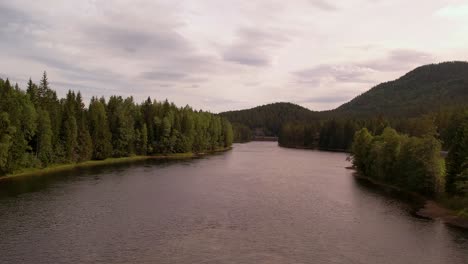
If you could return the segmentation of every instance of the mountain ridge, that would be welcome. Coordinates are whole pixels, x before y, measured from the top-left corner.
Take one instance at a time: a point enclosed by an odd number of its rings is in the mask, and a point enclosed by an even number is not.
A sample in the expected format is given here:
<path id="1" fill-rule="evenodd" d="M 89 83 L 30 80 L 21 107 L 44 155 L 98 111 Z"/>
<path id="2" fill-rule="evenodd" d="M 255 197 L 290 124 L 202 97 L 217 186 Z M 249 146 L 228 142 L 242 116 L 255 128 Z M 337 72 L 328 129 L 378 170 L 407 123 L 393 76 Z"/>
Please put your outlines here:
<path id="1" fill-rule="evenodd" d="M 219 114 L 234 123 L 240 123 L 252 129 L 261 127 L 266 128 L 266 134 L 277 136 L 282 124 L 286 122 L 305 122 L 313 120 L 324 120 L 343 117 L 364 118 L 381 116 L 390 117 L 415 117 L 435 111 L 442 108 L 468 104 L 468 61 L 452 61 L 420 66 L 394 80 L 381 83 L 334 109 L 323 111 L 314 111 L 296 104 L 287 102 L 280 102 L 263 105 L 247 109 L 223 112 Z"/>

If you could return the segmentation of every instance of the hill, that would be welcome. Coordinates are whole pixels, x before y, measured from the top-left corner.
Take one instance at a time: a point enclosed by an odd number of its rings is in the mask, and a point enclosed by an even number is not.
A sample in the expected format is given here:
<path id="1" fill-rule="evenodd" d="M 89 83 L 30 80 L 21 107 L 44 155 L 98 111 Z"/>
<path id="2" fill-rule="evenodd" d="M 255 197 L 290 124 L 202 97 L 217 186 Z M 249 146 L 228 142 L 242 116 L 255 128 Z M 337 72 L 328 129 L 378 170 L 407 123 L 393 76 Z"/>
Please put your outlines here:
<path id="1" fill-rule="evenodd" d="M 368 91 L 358 96 L 350 101 L 331 111 L 335 115 L 349 114 L 356 116 L 365 117 L 379 115 L 390 117 L 413 117 L 446 107 L 460 105 L 468 103 L 468 62 L 443 62 L 445 63 L 427 65 L 419 67 L 413 70 L 396 80 L 379 84 Z"/>
<path id="2" fill-rule="evenodd" d="M 249 130 L 268 136 L 278 136 L 282 125 L 286 123 L 306 123 L 316 120 L 322 120 L 350 118 L 364 119 L 375 117 L 398 118 L 405 118 L 418 117 L 424 114 L 438 111 L 442 109 L 468 105 L 468 62 L 447 62 L 422 66 L 411 71 L 398 79 L 380 84 L 333 110 L 317 112 L 292 103 L 276 103 L 264 105 L 249 109 L 225 112 L 219 114 L 232 122 L 236 131 L 244 131 L 245 135 Z"/>
<path id="3" fill-rule="evenodd" d="M 319 117 L 318 112 L 314 112 L 301 106 L 295 104 L 280 102 L 281 103 L 276 103 L 264 105 L 249 109 L 244 110 L 232 111 L 220 113 L 220 115 L 231 121 L 235 126 L 241 124 L 256 132 L 258 134 L 263 134 L 266 136 L 277 136 L 283 123 L 296 121 L 305 122 L 318 119 Z"/>

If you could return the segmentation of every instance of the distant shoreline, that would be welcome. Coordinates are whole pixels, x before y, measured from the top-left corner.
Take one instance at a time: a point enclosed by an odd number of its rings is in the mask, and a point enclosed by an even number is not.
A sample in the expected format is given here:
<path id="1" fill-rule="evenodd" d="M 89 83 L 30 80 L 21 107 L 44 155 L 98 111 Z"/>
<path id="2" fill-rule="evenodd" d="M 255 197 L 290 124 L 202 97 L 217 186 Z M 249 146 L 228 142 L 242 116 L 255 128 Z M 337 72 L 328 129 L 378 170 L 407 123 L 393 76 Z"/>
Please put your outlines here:
<path id="1" fill-rule="evenodd" d="M 53 165 L 43 168 L 32 168 L 26 169 L 15 173 L 4 175 L 6 176 L 0 176 L 0 182 L 10 180 L 15 178 L 26 177 L 41 176 L 53 173 L 68 171 L 80 168 L 96 167 L 114 164 L 120 164 L 129 163 L 137 161 L 152 160 L 179 160 L 192 159 L 214 154 L 216 153 L 228 151 L 232 149 L 232 146 L 227 148 L 223 148 L 207 152 L 197 153 L 188 152 L 186 153 L 161 154 L 153 155 L 138 155 L 126 157 L 113 158 L 109 158 L 102 160 L 91 160 L 78 163 L 64 164 L 57 164 Z"/>
<path id="2" fill-rule="evenodd" d="M 280 144 L 278 143 L 279 146 L 285 148 L 297 149 L 314 150 L 325 151 L 334 152 L 349 153 L 351 152 L 345 149 L 327 149 L 315 147 L 296 146 L 292 146 Z"/>

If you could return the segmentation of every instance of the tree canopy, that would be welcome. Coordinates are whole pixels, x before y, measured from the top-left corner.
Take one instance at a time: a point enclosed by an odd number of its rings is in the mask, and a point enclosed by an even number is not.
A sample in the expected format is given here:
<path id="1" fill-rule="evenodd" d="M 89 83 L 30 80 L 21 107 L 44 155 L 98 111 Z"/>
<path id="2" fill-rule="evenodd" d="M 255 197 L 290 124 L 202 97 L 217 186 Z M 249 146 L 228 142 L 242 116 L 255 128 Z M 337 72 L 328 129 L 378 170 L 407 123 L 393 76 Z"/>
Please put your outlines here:
<path id="1" fill-rule="evenodd" d="M 92 97 L 86 109 L 80 92 L 69 91 L 64 98 L 58 98 L 56 92 L 52 90 L 45 71 L 38 85 L 30 79 L 26 91 L 21 90 L 17 85 L 12 86 L 9 80 L 0 80 L 0 175 L 11 173 L 27 167 L 45 167 L 51 164 L 81 162 L 92 159 L 105 159 L 109 157 L 124 157 L 134 155 L 150 155 L 162 153 L 207 152 L 231 146 L 234 136 L 231 123 L 221 116 L 202 111 L 197 111 L 188 106 L 178 107 L 166 100 L 161 102 L 148 98 L 142 104 L 135 103 L 132 97 L 111 96 L 107 101 L 104 97 Z"/>

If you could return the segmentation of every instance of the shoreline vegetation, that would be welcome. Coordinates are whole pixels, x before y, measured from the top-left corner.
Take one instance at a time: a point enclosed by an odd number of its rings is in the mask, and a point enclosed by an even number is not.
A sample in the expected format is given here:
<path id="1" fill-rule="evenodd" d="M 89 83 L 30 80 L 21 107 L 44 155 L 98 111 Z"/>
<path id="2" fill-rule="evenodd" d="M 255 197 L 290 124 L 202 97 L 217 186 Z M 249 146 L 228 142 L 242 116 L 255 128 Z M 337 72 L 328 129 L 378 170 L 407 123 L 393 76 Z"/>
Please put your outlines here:
<path id="1" fill-rule="evenodd" d="M 68 91 L 65 97 L 60 98 L 51 87 L 45 71 L 39 85 L 30 80 L 25 91 L 16 84 L 12 85 L 8 79 L 4 80 L 0 78 L 0 176 L 41 171 L 55 171 L 63 168 L 141 159 L 136 157 L 145 157 L 160 156 L 160 153 L 175 153 L 170 157 L 180 157 L 194 155 L 186 153 L 202 153 L 230 147 L 233 141 L 232 125 L 228 120 L 217 114 L 194 109 L 189 106 L 180 107 L 166 100 L 160 101 L 149 98 L 139 103 L 131 96 L 127 97 L 112 95 L 107 98 L 92 96 L 87 107 L 80 92 Z"/>
<path id="2" fill-rule="evenodd" d="M 447 204 L 447 200 L 435 199 L 428 198 L 417 193 L 406 190 L 397 186 L 379 181 L 370 177 L 359 174 L 355 167 L 347 167 L 347 169 L 355 170 L 356 172 L 353 176 L 360 180 L 364 180 L 381 189 L 394 191 L 410 197 L 414 203 L 418 204 L 418 208 L 414 212 L 415 215 L 419 217 L 435 220 L 440 220 L 449 225 L 455 227 L 466 229 L 468 230 L 468 216 L 454 208 L 452 208 Z"/>
<path id="3" fill-rule="evenodd" d="M 197 153 L 190 152 L 184 153 L 159 154 L 151 155 L 136 155 L 127 157 L 109 158 L 102 160 L 91 160 L 77 163 L 61 164 L 56 164 L 43 168 L 31 168 L 20 170 L 16 172 L 2 176 L 0 176 L 0 182 L 23 177 L 27 177 L 44 176 L 48 174 L 70 171 L 81 168 L 97 167 L 118 164 L 130 163 L 138 161 L 153 160 L 182 160 L 193 159 L 228 151 L 233 149 L 231 147 L 227 147 L 225 148 L 220 148 L 215 150 Z"/>
<path id="4" fill-rule="evenodd" d="M 441 154 L 442 142 L 429 133 L 421 137 L 411 137 L 404 134 L 400 134 L 395 130 L 389 127 L 385 128 L 381 134 L 374 135 L 364 128 L 355 133 L 352 148 L 351 160 L 354 168 L 358 174 L 371 180 L 378 185 L 386 187 L 392 186 L 398 190 L 411 194 L 411 198 L 416 201 L 420 200 L 424 201 L 422 208 L 415 213 L 419 216 L 437 219 L 441 219 L 448 224 L 459 227 L 468 228 L 468 199 L 467 170 L 466 137 L 468 130 L 468 119 L 463 119 L 454 131 L 454 141 L 445 159 Z"/>

